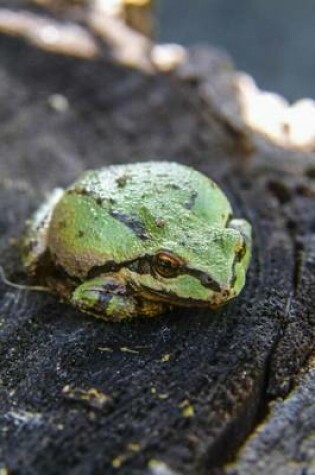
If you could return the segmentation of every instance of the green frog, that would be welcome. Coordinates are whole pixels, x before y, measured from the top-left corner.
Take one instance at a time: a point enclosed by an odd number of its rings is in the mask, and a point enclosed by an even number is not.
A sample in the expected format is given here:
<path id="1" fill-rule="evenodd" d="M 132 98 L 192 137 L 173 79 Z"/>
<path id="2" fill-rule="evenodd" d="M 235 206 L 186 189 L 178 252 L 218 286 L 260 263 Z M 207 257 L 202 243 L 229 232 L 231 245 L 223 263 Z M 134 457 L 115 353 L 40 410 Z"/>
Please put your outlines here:
<path id="1" fill-rule="evenodd" d="M 75 183 L 65 190 L 56 189 L 42 205 L 29 222 L 24 241 L 23 257 L 26 270 L 64 300 L 83 311 L 106 320 L 116 321 L 139 316 L 156 316 L 175 306 L 217 308 L 239 294 L 245 283 L 245 277 L 251 255 L 251 226 L 246 220 L 234 218 L 231 206 L 227 198 L 215 182 L 192 168 L 174 162 L 162 161 L 110 166 L 85 172 Z"/>

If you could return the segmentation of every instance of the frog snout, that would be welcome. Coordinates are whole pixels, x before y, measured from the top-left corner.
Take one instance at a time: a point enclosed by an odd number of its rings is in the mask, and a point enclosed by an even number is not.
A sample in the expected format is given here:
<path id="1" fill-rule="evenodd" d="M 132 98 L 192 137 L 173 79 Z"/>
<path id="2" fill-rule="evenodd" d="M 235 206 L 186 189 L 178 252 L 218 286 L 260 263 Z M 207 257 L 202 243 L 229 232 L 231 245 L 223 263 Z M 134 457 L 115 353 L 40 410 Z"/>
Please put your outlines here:
<path id="1" fill-rule="evenodd" d="M 222 285 L 221 288 L 220 292 L 215 293 L 211 296 L 210 303 L 211 307 L 215 307 L 216 308 L 220 307 L 235 296 L 235 292 L 232 288 L 228 286 Z"/>

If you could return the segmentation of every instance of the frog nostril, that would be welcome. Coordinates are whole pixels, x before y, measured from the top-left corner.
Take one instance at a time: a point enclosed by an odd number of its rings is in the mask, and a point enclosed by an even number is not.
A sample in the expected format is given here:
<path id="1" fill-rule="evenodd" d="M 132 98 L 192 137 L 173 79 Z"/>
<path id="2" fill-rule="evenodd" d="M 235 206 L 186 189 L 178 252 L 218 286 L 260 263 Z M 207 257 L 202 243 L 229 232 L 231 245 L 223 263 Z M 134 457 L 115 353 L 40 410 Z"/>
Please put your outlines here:
<path id="1" fill-rule="evenodd" d="M 208 287 L 212 290 L 216 292 L 222 291 L 221 290 L 220 285 L 212 278 L 208 275 L 205 274 L 201 276 L 201 279 L 200 279 L 203 286 Z"/>

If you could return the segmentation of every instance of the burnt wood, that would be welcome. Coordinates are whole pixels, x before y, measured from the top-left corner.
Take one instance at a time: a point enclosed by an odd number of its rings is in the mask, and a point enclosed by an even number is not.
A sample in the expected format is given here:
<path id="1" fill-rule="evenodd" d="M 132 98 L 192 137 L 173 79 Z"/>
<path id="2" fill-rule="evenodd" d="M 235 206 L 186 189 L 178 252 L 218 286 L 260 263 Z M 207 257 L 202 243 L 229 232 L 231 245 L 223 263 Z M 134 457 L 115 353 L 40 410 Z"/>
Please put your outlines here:
<path id="1" fill-rule="evenodd" d="M 147 76 L 104 61 L 85 61 L 41 52 L 18 40 L 1 36 L 0 41 L 0 178 L 0 224 L 1 264 L 12 281 L 28 283 L 20 263 L 18 241 L 25 221 L 53 187 L 69 185 L 84 169 L 113 164 L 145 160 L 171 159 L 193 166 L 215 179 L 227 194 L 237 215 L 250 220 L 254 229 L 254 253 L 246 287 L 241 296 L 220 310 L 179 309 L 162 317 L 115 324 L 106 323 L 85 315 L 45 293 L 15 289 L 0 282 L 0 467 L 12 474 L 158 474 L 152 460 L 164 462 L 164 473 L 192 474 L 297 473 L 311 465 L 310 447 L 302 452 L 298 461 L 293 455 L 298 442 L 291 429 L 292 398 L 299 398 L 300 415 L 305 404 L 314 405 L 304 385 L 312 385 L 312 369 L 302 380 L 300 375 L 314 349 L 315 251 L 315 159 L 314 155 L 279 148 L 237 126 L 220 112 L 220 105 L 233 90 L 218 82 L 217 104 L 206 103 L 200 96 L 202 74 L 189 81 L 175 74 Z M 64 94 L 70 105 L 61 113 L 51 107 L 50 95 Z M 290 446 L 272 444 L 276 429 L 282 438 L 288 437 Z M 312 429 L 311 423 L 302 425 L 300 437 L 306 440 Z M 247 440 L 260 423 L 264 423 L 265 432 Z M 292 467 L 293 459 L 297 470 L 281 472 L 281 467 Z M 270 403 L 276 400 L 277 404 L 270 413 Z M 294 386 L 295 394 L 287 396 Z"/>

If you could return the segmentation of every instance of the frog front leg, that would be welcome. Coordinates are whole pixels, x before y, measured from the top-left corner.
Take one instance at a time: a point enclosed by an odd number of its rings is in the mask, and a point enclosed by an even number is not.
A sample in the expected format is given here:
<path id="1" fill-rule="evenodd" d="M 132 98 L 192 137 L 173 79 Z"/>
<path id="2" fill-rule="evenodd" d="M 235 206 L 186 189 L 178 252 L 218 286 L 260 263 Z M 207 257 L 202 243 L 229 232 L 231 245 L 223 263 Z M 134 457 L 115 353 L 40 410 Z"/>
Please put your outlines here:
<path id="1" fill-rule="evenodd" d="M 239 231 L 243 239 L 244 245 L 242 251 L 241 249 L 242 262 L 244 269 L 247 269 L 251 258 L 252 240 L 252 228 L 249 222 L 243 219 L 236 219 L 234 218 L 229 221 L 228 227 Z"/>
<path id="2" fill-rule="evenodd" d="M 247 241 L 251 241 L 252 235 L 252 230 L 251 226 L 247 220 L 234 218 L 228 222 L 228 228 L 231 228 L 239 231 L 242 235 Z"/>
<path id="3" fill-rule="evenodd" d="M 108 274 L 87 281 L 76 288 L 72 295 L 71 302 L 78 308 L 83 311 L 102 318 L 106 320 L 117 321 L 138 316 L 154 316 L 162 313 L 165 307 L 160 303 L 151 302 L 142 300 L 139 296 L 134 295 L 131 290 L 117 274 Z"/>

